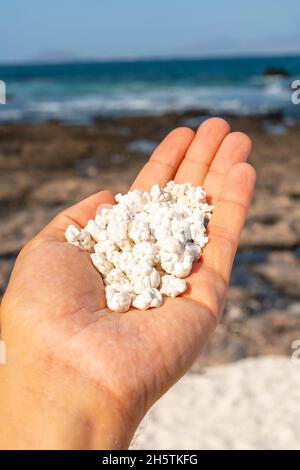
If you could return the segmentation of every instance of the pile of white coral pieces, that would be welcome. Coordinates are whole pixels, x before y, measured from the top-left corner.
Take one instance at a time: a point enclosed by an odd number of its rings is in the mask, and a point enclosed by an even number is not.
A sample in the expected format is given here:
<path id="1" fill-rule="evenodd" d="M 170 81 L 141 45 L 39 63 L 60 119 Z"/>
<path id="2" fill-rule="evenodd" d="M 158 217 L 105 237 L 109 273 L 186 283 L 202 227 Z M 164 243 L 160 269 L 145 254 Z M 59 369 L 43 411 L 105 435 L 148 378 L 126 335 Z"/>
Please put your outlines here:
<path id="1" fill-rule="evenodd" d="M 115 197 L 117 204 L 107 207 L 100 207 L 94 220 L 90 220 L 82 230 L 70 224 L 65 233 L 67 241 L 86 251 L 90 256 L 94 265 L 104 280 L 108 308 L 117 312 L 126 312 L 131 306 L 142 310 L 163 305 L 163 296 L 175 297 L 183 293 L 187 288 L 185 279 L 190 273 L 193 263 L 200 258 L 202 249 L 208 241 L 206 233 L 206 222 L 210 218 L 213 207 L 206 202 L 206 194 L 203 188 L 199 186 L 195 187 L 188 183 L 180 185 L 171 180 L 163 189 L 156 183 L 149 193 L 136 189 L 123 195 L 118 193 Z"/>

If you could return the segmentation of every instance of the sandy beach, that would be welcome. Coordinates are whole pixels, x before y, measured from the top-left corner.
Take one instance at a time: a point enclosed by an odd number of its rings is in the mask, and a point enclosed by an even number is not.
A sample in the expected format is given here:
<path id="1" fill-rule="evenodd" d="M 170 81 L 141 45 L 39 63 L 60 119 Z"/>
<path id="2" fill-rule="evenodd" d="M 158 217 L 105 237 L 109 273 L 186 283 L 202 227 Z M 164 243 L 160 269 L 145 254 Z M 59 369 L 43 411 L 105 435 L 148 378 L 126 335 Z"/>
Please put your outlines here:
<path id="1" fill-rule="evenodd" d="M 239 361 L 228 366 L 205 368 L 201 374 L 188 374 L 169 391 L 151 410 L 140 427 L 132 444 L 132 449 L 168 449 L 172 450 L 199 449 L 213 450 L 244 449 L 300 449 L 300 380 L 299 367 L 292 364 L 289 358 L 271 356 Z"/>

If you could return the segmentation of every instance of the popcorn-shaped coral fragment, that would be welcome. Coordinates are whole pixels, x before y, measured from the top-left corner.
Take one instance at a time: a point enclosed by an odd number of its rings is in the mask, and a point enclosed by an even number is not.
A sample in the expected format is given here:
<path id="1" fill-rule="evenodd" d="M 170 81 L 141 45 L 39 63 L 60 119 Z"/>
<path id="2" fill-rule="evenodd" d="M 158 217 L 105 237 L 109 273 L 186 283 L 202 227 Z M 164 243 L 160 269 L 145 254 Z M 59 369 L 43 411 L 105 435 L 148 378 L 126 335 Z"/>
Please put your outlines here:
<path id="1" fill-rule="evenodd" d="M 190 274 L 193 264 L 200 259 L 203 247 L 207 244 L 206 223 L 210 218 L 213 208 L 206 201 L 206 193 L 202 187 L 194 187 L 190 183 L 180 184 L 170 181 L 163 189 L 156 183 L 148 193 L 137 189 L 126 194 L 116 194 L 117 204 L 101 208 L 83 229 L 70 224 L 65 233 L 67 241 L 88 253 L 94 266 L 101 275 L 105 286 L 107 305 L 112 311 L 125 312 L 132 307 L 143 310 L 162 306 L 164 296 L 175 297 L 185 292 L 187 285 L 184 279 Z"/>

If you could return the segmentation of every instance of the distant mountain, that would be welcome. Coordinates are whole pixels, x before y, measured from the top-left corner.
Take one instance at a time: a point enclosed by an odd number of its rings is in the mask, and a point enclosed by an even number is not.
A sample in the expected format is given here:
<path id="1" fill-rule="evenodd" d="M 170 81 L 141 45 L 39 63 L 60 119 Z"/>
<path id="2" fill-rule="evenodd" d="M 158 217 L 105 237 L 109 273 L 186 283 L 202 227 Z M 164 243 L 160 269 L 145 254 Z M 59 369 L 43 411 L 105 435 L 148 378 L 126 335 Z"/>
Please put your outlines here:
<path id="1" fill-rule="evenodd" d="M 30 62 L 39 63 L 59 63 L 74 62 L 80 60 L 80 58 L 76 54 L 69 51 L 62 51 L 51 50 L 47 51 L 43 51 L 41 52 L 36 56 L 31 59 Z"/>

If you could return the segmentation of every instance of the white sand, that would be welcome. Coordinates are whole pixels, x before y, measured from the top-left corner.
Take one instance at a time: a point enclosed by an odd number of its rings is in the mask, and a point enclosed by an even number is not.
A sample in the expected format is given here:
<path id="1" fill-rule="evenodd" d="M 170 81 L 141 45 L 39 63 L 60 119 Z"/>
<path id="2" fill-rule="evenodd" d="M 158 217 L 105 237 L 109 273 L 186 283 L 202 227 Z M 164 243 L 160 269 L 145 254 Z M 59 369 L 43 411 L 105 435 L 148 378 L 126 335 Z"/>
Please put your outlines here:
<path id="1" fill-rule="evenodd" d="M 300 449 L 300 366 L 293 365 L 289 357 L 263 357 L 241 361 L 229 365 L 206 369 L 203 375 L 189 373 L 178 383 L 151 409 L 138 432 L 132 447 L 140 449 L 288 449 Z"/>

